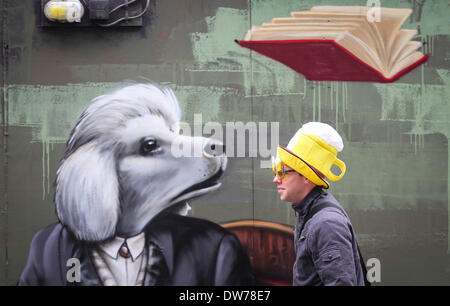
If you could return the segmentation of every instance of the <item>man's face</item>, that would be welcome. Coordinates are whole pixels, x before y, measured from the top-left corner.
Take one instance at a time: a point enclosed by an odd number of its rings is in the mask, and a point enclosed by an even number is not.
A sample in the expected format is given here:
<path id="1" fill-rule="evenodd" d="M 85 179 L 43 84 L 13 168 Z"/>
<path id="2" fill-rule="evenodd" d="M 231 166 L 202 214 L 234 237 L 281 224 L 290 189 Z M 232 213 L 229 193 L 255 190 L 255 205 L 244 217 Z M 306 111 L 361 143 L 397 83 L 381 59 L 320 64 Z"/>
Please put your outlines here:
<path id="1" fill-rule="evenodd" d="M 281 180 L 277 174 L 272 181 L 277 184 L 278 189 L 278 193 L 281 200 L 286 202 L 297 203 L 301 201 L 305 195 L 306 192 L 309 192 L 310 186 L 305 182 L 305 178 L 297 172 L 287 172 Z M 285 165 L 284 164 L 285 170 L 293 170 Z"/>

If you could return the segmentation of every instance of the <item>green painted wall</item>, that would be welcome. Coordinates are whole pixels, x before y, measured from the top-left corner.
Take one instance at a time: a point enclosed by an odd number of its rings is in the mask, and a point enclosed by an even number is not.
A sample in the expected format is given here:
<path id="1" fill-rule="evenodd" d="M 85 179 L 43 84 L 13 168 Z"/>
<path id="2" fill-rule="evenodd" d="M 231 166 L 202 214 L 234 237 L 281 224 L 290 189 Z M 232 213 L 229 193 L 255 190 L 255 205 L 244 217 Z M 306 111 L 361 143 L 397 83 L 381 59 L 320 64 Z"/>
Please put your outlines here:
<path id="1" fill-rule="evenodd" d="M 270 0 L 175 0 L 153 1 L 142 28 L 101 28 L 53 29 L 36 27 L 38 10 L 34 1 L 2 1 L 1 37 L 3 44 L 0 81 L 1 88 L 0 213 L 0 285 L 14 285 L 25 264 L 31 239 L 38 230 L 56 220 L 52 201 L 55 173 L 69 133 L 76 119 L 92 98 L 116 87 L 124 80 L 144 77 L 171 87 L 180 101 L 184 121 L 192 123 L 194 113 L 202 113 L 203 122 L 280 122 L 280 144 L 285 144 L 303 123 L 317 119 L 330 124 L 343 136 L 345 148 L 341 156 L 348 168 L 344 179 L 332 185 L 330 190 L 350 214 L 365 258 L 376 257 L 381 261 L 382 285 L 424 284 L 450 284 L 449 236 L 450 174 L 449 140 L 450 56 L 450 7 L 448 0 L 385 0 L 380 3 L 386 7 L 409 7 L 415 10 L 403 28 L 416 28 L 430 58 L 428 62 L 392 84 L 381 84 L 350 82 L 312 82 L 277 62 L 239 47 L 233 40 L 242 38 L 251 26 L 316 5 L 365 5 L 366 1 Z M 191 202 L 193 215 L 219 222 L 252 218 L 294 225 L 295 217 L 290 205 L 279 200 L 270 170 L 260 168 L 260 158 L 231 158 L 222 190 Z"/>

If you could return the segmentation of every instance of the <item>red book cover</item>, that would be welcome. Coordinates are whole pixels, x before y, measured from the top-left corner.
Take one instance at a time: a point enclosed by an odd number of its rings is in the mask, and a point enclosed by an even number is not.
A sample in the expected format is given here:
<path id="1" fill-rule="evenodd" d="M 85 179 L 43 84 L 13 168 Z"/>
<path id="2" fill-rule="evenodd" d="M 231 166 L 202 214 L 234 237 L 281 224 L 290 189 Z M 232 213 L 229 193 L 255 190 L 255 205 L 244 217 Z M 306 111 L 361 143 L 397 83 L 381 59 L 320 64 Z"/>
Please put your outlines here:
<path id="1" fill-rule="evenodd" d="M 379 82 L 386 83 L 393 82 L 402 76 L 426 61 L 429 56 L 424 54 L 423 58 L 401 71 L 391 78 L 386 78 L 377 70 L 362 61 L 333 40 L 290 40 L 268 41 L 242 41 L 235 41 L 241 46 L 252 50 L 282 63 L 305 76 L 308 80 L 323 81 L 356 81 Z"/>

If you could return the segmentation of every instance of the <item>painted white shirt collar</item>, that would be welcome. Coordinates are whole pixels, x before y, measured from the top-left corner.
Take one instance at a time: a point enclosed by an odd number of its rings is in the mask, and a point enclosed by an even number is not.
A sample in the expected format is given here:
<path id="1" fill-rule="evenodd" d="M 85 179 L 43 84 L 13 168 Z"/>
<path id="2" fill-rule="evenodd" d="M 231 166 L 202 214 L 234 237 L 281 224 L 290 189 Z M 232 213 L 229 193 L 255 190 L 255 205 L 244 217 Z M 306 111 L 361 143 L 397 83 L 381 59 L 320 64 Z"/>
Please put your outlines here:
<path id="1" fill-rule="evenodd" d="M 123 245 L 124 241 L 126 241 L 133 262 L 141 255 L 144 250 L 145 244 L 145 236 L 143 232 L 133 237 L 125 238 L 116 236 L 113 240 L 107 242 L 100 245 L 100 248 L 109 256 L 114 259 L 118 259 L 120 247 Z"/>

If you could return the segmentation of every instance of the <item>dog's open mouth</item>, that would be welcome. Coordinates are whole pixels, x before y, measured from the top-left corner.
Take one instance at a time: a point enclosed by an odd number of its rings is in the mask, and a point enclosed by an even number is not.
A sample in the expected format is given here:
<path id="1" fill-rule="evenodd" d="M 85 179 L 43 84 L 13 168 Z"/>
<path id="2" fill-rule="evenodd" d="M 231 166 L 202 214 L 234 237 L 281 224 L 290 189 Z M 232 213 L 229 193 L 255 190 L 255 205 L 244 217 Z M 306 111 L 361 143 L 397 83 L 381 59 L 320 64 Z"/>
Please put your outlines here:
<path id="1" fill-rule="evenodd" d="M 178 201 L 187 200 L 201 195 L 216 189 L 222 184 L 217 180 L 222 176 L 223 172 L 222 168 L 219 169 L 214 175 L 203 181 L 199 183 L 193 185 L 182 192 L 171 200 L 172 203 Z"/>

